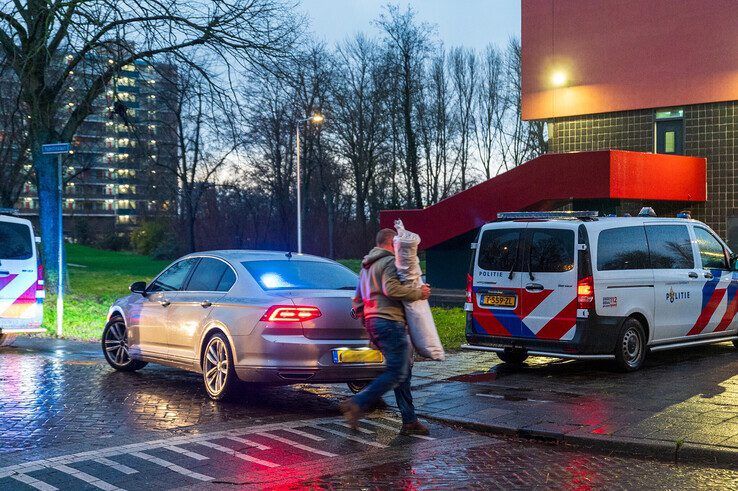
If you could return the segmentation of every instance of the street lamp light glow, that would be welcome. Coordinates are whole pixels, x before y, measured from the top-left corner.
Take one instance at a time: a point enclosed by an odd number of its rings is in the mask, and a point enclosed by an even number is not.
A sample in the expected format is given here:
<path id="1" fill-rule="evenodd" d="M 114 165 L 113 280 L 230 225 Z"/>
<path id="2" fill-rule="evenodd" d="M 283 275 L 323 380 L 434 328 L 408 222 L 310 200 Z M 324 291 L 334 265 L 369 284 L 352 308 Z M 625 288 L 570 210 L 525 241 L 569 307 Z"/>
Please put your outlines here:
<path id="1" fill-rule="evenodd" d="M 568 78 L 565 72 L 560 70 L 557 70 L 552 74 L 551 79 L 552 85 L 556 87 L 560 87 L 564 86 L 567 82 Z"/>
<path id="2" fill-rule="evenodd" d="M 318 113 L 313 115 L 309 118 L 312 123 L 318 124 L 322 123 L 324 121 L 324 117 L 322 114 Z"/>

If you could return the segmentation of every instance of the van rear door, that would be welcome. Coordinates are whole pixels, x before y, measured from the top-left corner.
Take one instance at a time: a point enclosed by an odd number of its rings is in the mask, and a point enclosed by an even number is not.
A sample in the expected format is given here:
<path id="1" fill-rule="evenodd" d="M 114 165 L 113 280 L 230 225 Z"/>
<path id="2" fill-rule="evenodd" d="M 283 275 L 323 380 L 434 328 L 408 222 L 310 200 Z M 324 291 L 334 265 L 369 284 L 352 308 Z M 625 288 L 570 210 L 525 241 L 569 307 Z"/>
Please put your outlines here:
<path id="1" fill-rule="evenodd" d="M 483 230 L 477 247 L 472 277 L 472 313 L 471 328 L 474 335 L 510 337 L 519 337 L 521 333 L 521 319 L 519 315 L 521 287 L 522 283 L 521 262 L 524 234 L 527 222 L 501 222 L 488 229 Z"/>
<path id="2" fill-rule="evenodd" d="M 37 271 L 37 263 L 33 231 L 29 222 L 25 220 L 2 216 L 0 220 L 0 328 L 7 330 L 20 330 L 39 327 L 41 320 L 41 308 L 37 302 L 36 293 L 38 280 Z"/>
<path id="3" fill-rule="evenodd" d="M 577 314 L 576 233 L 569 222 L 530 223 L 526 232 L 528 246 L 524 258 L 521 297 L 521 336 L 549 340 L 571 340 L 574 336 Z"/>

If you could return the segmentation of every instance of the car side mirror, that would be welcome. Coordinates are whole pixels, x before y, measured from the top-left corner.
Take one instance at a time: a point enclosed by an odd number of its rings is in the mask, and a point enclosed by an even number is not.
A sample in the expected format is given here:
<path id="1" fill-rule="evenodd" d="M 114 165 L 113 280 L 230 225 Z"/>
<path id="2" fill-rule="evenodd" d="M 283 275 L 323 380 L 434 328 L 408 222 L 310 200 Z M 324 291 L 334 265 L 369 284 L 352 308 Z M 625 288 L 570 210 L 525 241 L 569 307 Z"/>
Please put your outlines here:
<path id="1" fill-rule="evenodd" d="M 146 282 L 142 281 L 138 281 L 131 284 L 129 288 L 132 293 L 140 294 L 145 297 L 146 295 L 147 297 L 146 288 Z"/>

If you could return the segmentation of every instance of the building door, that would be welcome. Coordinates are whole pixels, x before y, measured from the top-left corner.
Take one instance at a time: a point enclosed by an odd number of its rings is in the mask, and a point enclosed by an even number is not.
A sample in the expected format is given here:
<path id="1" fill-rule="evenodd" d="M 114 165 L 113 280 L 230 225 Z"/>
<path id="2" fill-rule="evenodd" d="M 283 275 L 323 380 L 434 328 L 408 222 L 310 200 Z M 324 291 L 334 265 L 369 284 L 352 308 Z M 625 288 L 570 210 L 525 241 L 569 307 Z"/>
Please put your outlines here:
<path id="1" fill-rule="evenodd" d="M 665 154 L 672 154 L 681 155 L 684 151 L 684 147 L 683 120 L 665 120 L 656 122 L 656 153 Z"/>

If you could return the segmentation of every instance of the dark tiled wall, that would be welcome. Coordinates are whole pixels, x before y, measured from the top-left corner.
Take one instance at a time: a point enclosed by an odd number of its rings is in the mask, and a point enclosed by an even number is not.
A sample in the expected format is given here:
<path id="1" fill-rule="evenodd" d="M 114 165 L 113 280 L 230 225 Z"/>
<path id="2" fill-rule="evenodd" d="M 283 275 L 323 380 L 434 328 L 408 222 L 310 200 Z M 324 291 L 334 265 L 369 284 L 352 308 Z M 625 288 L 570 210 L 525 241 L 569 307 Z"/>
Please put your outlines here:
<path id="1" fill-rule="evenodd" d="M 727 223 L 730 217 L 738 215 L 738 185 L 736 168 L 738 164 L 738 101 L 684 106 L 685 155 L 704 157 L 708 159 L 707 185 L 708 189 L 708 202 L 691 206 L 694 218 L 705 221 L 723 237 L 728 236 Z M 549 122 L 549 151 L 553 153 L 614 149 L 650 152 L 654 151 L 654 110 L 638 110 L 603 114 L 562 118 Z M 731 244 L 735 248 L 738 244 Z"/>

